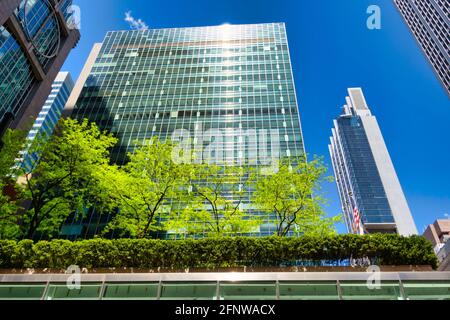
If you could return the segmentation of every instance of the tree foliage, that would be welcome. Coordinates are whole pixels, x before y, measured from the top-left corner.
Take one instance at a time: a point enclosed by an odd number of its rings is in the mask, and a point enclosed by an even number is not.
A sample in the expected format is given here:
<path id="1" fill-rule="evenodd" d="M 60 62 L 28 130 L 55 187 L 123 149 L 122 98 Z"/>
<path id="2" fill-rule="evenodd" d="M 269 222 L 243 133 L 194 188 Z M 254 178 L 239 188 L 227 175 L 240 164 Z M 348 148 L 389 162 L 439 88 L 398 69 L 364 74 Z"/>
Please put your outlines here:
<path id="1" fill-rule="evenodd" d="M 19 156 L 25 142 L 26 136 L 26 132 L 17 130 L 8 129 L 3 137 L 3 145 L 0 154 L 0 239 L 5 238 L 15 238 L 20 234 L 19 225 L 20 219 L 17 212 L 20 208 L 21 189 L 16 184 L 16 180 L 18 172 L 18 168 L 16 166 L 16 160 Z"/>
<path id="2" fill-rule="evenodd" d="M 99 188 L 97 170 L 103 166 L 107 166 L 109 161 L 109 149 L 118 141 L 110 135 L 100 131 L 96 125 L 86 120 L 80 123 L 71 119 L 64 119 L 59 122 L 55 133 L 51 138 L 44 141 L 36 141 L 28 148 L 28 152 L 38 152 L 41 158 L 35 165 L 32 172 L 27 172 L 22 168 L 18 168 L 16 172 L 18 178 L 16 186 L 20 189 L 21 199 L 24 208 L 18 211 L 17 216 L 19 220 L 20 236 L 32 239 L 38 232 L 49 237 L 57 234 L 62 224 L 71 213 L 83 214 L 86 209 L 95 204 L 95 195 L 103 192 Z M 24 148 L 23 144 L 19 147 Z"/>
<path id="3" fill-rule="evenodd" d="M 280 161 L 278 172 L 267 176 L 259 176 L 256 180 L 256 187 L 252 197 L 254 203 L 257 207 L 271 216 L 275 216 L 277 225 L 276 234 L 279 236 L 286 236 L 290 231 L 300 234 L 310 234 L 325 235 L 330 233 L 334 233 L 334 224 L 339 221 L 340 217 L 328 218 L 322 209 L 327 200 L 318 192 L 322 183 L 327 181 L 331 181 L 331 178 L 325 176 L 327 169 L 324 165 L 322 159 L 316 157 L 312 162 L 307 162 L 305 157 L 297 157 L 299 158 Z"/>
<path id="4" fill-rule="evenodd" d="M 85 120 L 81 122 L 71 119 L 64 119 L 59 122 L 54 134 L 50 137 L 37 137 L 31 144 L 25 145 L 26 133 L 12 130 L 8 131 L 4 139 L 4 147 L 0 155 L 0 186 L 3 191 L 0 196 L 0 238 L 51 238 L 57 235 L 62 225 L 71 214 L 80 219 L 93 207 L 97 213 L 113 214 L 113 219 L 107 226 L 102 235 L 112 234 L 135 238 L 149 238 L 165 232 L 178 235 L 207 237 L 242 235 L 250 234 L 256 231 L 258 226 L 274 217 L 277 224 L 276 235 L 285 236 L 291 231 L 297 234 L 326 235 L 334 232 L 334 224 L 339 220 L 327 218 L 322 209 L 325 199 L 317 193 L 322 182 L 330 179 L 325 176 L 326 169 L 319 158 L 308 163 L 302 159 L 295 161 L 295 165 L 282 161 L 278 172 L 268 177 L 249 167 L 186 163 L 174 160 L 187 155 L 176 154 L 180 151 L 169 141 L 160 141 L 157 137 L 141 142 L 136 142 L 137 147 L 128 156 L 128 162 L 123 165 L 110 164 L 110 151 L 118 140 L 110 134 L 101 131 L 96 125 Z M 25 149 L 29 154 L 38 154 L 39 158 L 30 172 L 15 164 L 20 152 Z M 266 215 L 263 219 L 258 215 L 252 214 L 257 209 Z"/>
<path id="5" fill-rule="evenodd" d="M 309 265 L 320 265 L 325 261 L 349 263 L 352 259 L 367 260 L 374 264 L 403 266 L 410 265 L 426 265 L 437 266 L 437 258 L 429 241 L 419 236 L 405 237 L 387 234 L 374 234 L 365 236 L 355 235 L 280 237 L 252 238 L 248 237 L 225 237 L 194 240 L 190 239 L 173 241 L 169 240 L 141 239 L 120 239 L 114 240 L 96 239 L 72 242 L 63 240 L 45 241 L 34 243 L 28 240 L 20 241 L 0 241 L 0 268 L 58 268 L 65 269 L 71 265 L 89 268 L 138 268 L 142 269 L 155 268 L 210 268 L 247 266 L 251 267 L 266 266 L 275 267 L 292 265 L 300 261 L 305 262 Z"/>
<path id="6" fill-rule="evenodd" d="M 165 220 L 174 209 L 177 201 L 181 201 L 186 195 L 187 191 L 186 187 L 193 174 L 193 167 L 188 164 L 175 163 L 172 158 L 173 146 L 170 142 L 162 142 L 155 137 L 137 146 L 133 152 L 129 154 L 129 162 L 121 168 L 114 168 L 110 170 L 110 176 L 107 180 L 111 183 L 111 192 L 116 196 L 118 212 L 111 223 L 105 231 L 118 230 L 122 233 L 139 238 L 149 237 L 152 232 L 165 230 Z"/>
<path id="7" fill-rule="evenodd" d="M 247 216 L 244 208 L 246 195 L 248 195 L 249 189 L 252 185 L 251 176 L 248 168 L 236 166 L 227 166 L 223 167 L 215 165 L 201 164 L 194 167 L 195 174 L 190 187 L 190 197 L 188 203 L 180 212 L 177 217 L 172 217 L 170 226 L 174 229 L 183 231 L 187 234 L 194 235 L 205 235 L 210 237 L 250 233 L 253 229 L 259 225 L 260 221 L 254 217 Z"/>

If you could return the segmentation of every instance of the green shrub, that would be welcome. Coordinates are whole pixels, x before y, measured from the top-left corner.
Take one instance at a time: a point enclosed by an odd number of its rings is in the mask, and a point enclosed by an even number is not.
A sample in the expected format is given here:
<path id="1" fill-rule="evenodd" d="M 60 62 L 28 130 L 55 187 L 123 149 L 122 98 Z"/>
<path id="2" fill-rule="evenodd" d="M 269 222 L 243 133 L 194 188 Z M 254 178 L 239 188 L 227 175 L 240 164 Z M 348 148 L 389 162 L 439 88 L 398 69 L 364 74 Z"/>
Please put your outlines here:
<path id="1" fill-rule="evenodd" d="M 276 237 L 254 238 L 250 237 L 193 239 L 182 240 L 120 239 L 115 240 L 97 239 L 72 242 L 65 240 L 43 241 L 35 243 L 29 240 L 19 241 L 0 240 L 0 268 L 66 268 L 71 265 L 89 268 L 131 267 L 136 268 L 201 268 L 255 266 L 274 266 L 287 265 L 300 261 L 315 263 L 322 261 L 339 261 L 366 258 L 379 265 L 430 265 L 436 269 L 437 259 L 430 243 L 423 237 L 415 236 L 406 238 L 396 235 L 375 234 L 362 236 L 352 235 L 342 235 L 322 237 L 312 237 L 284 238 Z"/>

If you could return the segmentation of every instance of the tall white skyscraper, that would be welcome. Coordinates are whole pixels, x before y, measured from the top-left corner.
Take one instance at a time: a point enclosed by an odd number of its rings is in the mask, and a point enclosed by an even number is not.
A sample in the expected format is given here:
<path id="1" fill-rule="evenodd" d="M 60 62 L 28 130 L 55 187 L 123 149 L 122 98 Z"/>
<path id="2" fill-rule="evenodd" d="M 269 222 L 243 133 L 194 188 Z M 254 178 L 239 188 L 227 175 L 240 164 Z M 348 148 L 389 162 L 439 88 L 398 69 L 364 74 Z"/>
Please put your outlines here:
<path id="1" fill-rule="evenodd" d="M 330 146 L 329 147 L 346 224 L 349 232 L 361 234 L 378 232 L 389 233 L 398 233 L 406 236 L 413 235 L 418 233 L 404 194 L 376 119 L 372 114 L 367 104 L 361 88 L 352 88 L 348 90 L 349 95 L 346 99 L 346 104 L 343 109 L 343 114 L 334 121 Z"/>

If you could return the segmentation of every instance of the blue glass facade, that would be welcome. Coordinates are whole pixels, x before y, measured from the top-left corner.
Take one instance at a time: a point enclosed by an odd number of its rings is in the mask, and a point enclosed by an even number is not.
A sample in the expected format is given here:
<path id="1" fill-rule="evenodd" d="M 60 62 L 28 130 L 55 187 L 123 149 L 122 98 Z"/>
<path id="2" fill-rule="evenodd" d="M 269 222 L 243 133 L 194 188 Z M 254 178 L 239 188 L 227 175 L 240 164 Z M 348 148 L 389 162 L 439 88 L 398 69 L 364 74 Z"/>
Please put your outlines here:
<path id="1" fill-rule="evenodd" d="M 33 44 L 34 52 L 42 66 L 45 68 L 52 58 L 57 54 L 59 49 L 61 32 L 59 27 L 57 18 L 54 9 L 48 0 L 42 0 L 38 1 L 34 0 L 23 0 L 16 11 L 16 15 L 29 41 Z"/>
<path id="2" fill-rule="evenodd" d="M 71 49 L 75 46 L 80 36 L 79 32 L 72 23 L 72 0 L 11 0 L 6 3 L 0 0 L 0 136 L 9 127 L 28 129 L 35 119 L 50 90 L 50 85 L 59 71 Z"/>
<path id="3" fill-rule="evenodd" d="M 74 85 L 73 81 L 69 73 L 65 72 L 60 72 L 52 85 L 52 90 L 49 96 L 37 118 L 27 138 L 28 142 L 31 143 L 38 136 L 43 138 L 51 136 L 66 104 Z M 39 160 L 39 155 L 35 153 L 30 153 L 24 152 L 23 162 L 22 164 L 23 168 L 29 172 L 31 172 L 35 164 Z"/>
<path id="4" fill-rule="evenodd" d="M 342 153 L 341 157 L 345 160 L 348 176 L 350 188 L 354 194 L 354 197 L 357 207 L 362 214 L 362 219 L 363 223 L 394 223 L 392 212 L 377 168 L 361 118 L 357 115 L 337 118 L 338 132 L 338 136 L 341 146 Z"/>
<path id="5" fill-rule="evenodd" d="M 23 102 L 26 99 L 35 80 L 31 70 L 31 67 L 24 52 L 17 41 L 15 36 L 10 33 L 4 26 L 0 26 L 0 116 L 3 116 L 7 112 L 16 113 Z"/>

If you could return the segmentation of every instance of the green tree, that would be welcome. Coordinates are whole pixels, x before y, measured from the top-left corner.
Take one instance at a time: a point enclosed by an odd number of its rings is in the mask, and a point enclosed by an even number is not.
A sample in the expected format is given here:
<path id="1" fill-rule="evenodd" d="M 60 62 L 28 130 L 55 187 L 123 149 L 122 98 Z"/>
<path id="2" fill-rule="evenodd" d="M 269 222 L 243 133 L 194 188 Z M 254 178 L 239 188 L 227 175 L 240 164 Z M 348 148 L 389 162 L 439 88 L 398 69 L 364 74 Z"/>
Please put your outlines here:
<path id="1" fill-rule="evenodd" d="M 204 234 L 209 237 L 248 233 L 261 223 L 254 217 L 247 217 L 244 208 L 244 200 L 252 184 L 248 168 L 236 166 L 227 166 L 223 167 L 214 165 L 203 164 L 195 166 L 195 179 L 191 182 L 189 202 L 182 207 L 178 216 L 171 219 L 171 227 L 187 234 Z"/>
<path id="2" fill-rule="evenodd" d="M 313 161 L 309 162 L 303 157 L 299 157 L 294 159 L 280 161 L 278 172 L 271 175 L 263 176 L 259 176 L 256 180 L 256 186 L 252 199 L 255 205 L 270 216 L 275 216 L 277 226 L 276 235 L 281 236 L 285 236 L 291 231 L 301 234 L 305 234 L 326 235 L 335 233 L 334 224 L 340 220 L 340 217 L 328 218 L 321 207 L 327 202 L 324 197 L 318 193 L 323 182 L 332 181 L 332 177 L 325 177 L 327 169 L 323 163 L 322 159 L 315 157 Z"/>
<path id="3" fill-rule="evenodd" d="M 4 239 L 17 238 L 19 235 L 19 224 L 20 218 L 17 213 L 20 207 L 21 191 L 16 182 L 18 172 L 18 168 L 16 165 L 16 160 L 25 143 L 26 136 L 26 132 L 24 131 L 8 129 L 3 137 L 3 145 L 0 154 L 0 239 Z"/>
<path id="4" fill-rule="evenodd" d="M 33 145 L 39 149 L 40 159 L 31 173 L 24 172 L 23 187 L 24 198 L 30 202 L 29 210 L 24 211 L 21 223 L 21 229 L 24 237 L 32 239 L 37 231 L 50 237 L 60 230 L 61 225 L 71 213 L 82 214 L 99 199 L 98 194 L 102 193 L 100 181 L 102 177 L 98 175 L 102 167 L 109 166 L 110 150 L 118 140 L 111 135 L 100 131 L 96 125 L 85 120 L 81 122 L 71 119 L 62 119 L 59 123 L 53 136 L 46 140 L 37 142 Z M 31 148 L 28 152 L 37 152 Z"/>
<path id="5" fill-rule="evenodd" d="M 105 230 L 105 233 L 115 230 L 124 235 L 140 238 L 150 237 L 152 232 L 165 230 L 164 221 L 179 204 L 187 194 L 187 185 L 193 174 L 193 165 L 178 163 L 173 159 L 174 148 L 171 142 L 161 142 L 157 137 L 136 145 L 135 151 L 129 154 L 129 162 L 122 167 L 111 167 L 108 174 L 111 178 L 110 193 L 114 195 L 118 208 L 118 212 Z"/>

